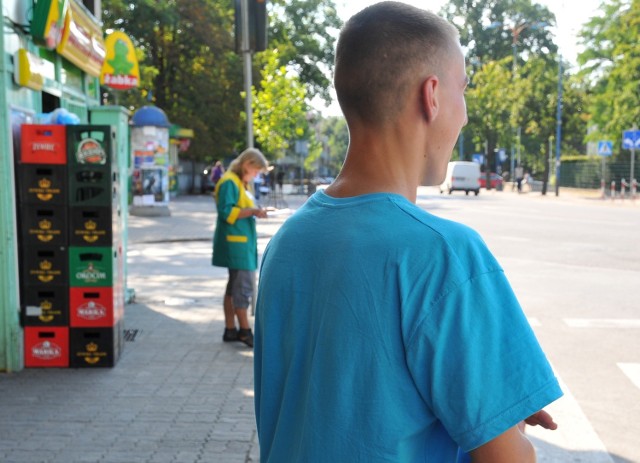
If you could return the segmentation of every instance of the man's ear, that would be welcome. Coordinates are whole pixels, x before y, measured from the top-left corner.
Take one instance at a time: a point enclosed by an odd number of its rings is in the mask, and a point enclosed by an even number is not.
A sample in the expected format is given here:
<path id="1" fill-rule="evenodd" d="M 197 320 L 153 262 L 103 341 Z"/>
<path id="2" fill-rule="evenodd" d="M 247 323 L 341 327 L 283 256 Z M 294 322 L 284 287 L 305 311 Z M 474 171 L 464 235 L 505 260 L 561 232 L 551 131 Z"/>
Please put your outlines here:
<path id="1" fill-rule="evenodd" d="M 439 108 L 439 104 L 437 96 L 437 92 L 439 83 L 438 76 L 433 75 L 426 78 L 422 83 L 421 100 L 422 109 L 425 119 L 429 122 L 433 121 L 437 116 Z"/>

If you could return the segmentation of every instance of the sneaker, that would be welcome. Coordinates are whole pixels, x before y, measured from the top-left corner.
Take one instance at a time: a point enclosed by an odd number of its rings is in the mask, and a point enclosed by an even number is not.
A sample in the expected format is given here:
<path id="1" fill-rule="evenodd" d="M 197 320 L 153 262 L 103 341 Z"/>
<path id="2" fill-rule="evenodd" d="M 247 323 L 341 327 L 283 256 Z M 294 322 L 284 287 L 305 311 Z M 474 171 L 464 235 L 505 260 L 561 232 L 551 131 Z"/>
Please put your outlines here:
<path id="1" fill-rule="evenodd" d="M 248 329 L 240 329 L 238 332 L 238 340 L 244 343 L 248 346 L 253 348 L 253 335 L 251 330 L 250 328 Z"/>
<path id="2" fill-rule="evenodd" d="M 239 340 L 238 335 L 238 330 L 234 328 L 235 329 L 230 329 L 226 328 L 223 335 L 223 342 L 234 342 Z"/>

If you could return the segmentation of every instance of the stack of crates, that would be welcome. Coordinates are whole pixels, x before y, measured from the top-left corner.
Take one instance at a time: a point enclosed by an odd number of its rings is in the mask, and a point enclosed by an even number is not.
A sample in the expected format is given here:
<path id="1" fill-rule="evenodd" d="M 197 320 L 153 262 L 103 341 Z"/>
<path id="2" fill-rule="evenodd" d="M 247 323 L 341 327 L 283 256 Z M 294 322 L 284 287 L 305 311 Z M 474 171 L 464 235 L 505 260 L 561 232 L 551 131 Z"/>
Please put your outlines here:
<path id="1" fill-rule="evenodd" d="M 110 126 L 77 125 L 73 126 L 51 125 L 23 125 L 20 154 L 17 164 L 20 233 L 22 321 L 25 326 L 25 367 L 110 367 L 117 363 L 123 344 L 124 286 L 122 244 L 120 240 L 121 216 L 114 134 Z"/>
<path id="2" fill-rule="evenodd" d="M 124 292 L 120 197 L 117 163 L 115 156 L 115 135 L 110 126 L 67 126 L 67 133 L 69 196 L 69 253 L 70 367 L 113 366 L 119 357 L 123 343 Z"/>
<path id="3" fill-rule="evenodd" d="M 20 240 L 19 253 L 21 266 L 20 285 L 22 308 L 22 319 L 24 327 L 25 367 L 42 366 L 69 367 L 68 248 L 68 199 L 66 134 L 64 126 L 23 126 L 20 154 L 17 161 L 19 232 Z"/>

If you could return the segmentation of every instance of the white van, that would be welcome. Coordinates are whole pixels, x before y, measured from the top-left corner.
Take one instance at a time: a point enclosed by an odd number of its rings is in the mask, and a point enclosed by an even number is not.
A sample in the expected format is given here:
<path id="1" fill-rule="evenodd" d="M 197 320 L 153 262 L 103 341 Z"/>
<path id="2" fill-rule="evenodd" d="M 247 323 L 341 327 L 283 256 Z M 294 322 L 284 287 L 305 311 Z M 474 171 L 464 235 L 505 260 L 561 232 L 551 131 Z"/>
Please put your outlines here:
<path id="1" fill-rule="evenodd" d="M 448 163 L 446 175 L 444 182 L 440 186 L 440 192 L 448 191 L 449 195 L 455 190 L 464 191 L 468 196 L 469 192 L 474 192 L 476 196 L 479 194 L 480 186 L 480 179 L 481 173 L 479 164 L 474 162 L 458 161 L 453 161 Z"/>

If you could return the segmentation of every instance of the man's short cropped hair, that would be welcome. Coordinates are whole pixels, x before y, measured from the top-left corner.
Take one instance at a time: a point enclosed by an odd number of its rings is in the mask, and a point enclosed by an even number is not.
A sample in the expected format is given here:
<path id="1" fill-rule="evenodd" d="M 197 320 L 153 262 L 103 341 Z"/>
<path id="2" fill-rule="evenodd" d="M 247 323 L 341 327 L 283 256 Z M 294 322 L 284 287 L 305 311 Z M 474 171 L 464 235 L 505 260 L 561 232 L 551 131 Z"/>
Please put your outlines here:
<path id="1" fill-rule="evenodd" d="M 395 119 L 405 103 L 410 91 L 418 81 L 430 74 L 439 74 L 441 60 L 458 44 L 458 31 L 452 24 L 433 13 L 399 2 L 386 1 L 369 6 L 349 19 L 341 31 L 337 46 L 335 64 L 334 83 L 339 103 L 347 120 L 356 118 L 370 124 L 381 125 Z"/>

